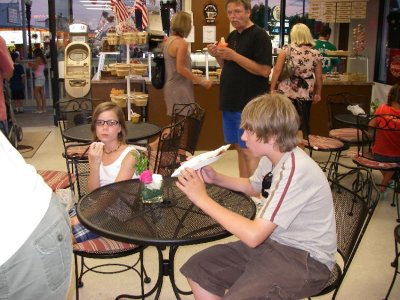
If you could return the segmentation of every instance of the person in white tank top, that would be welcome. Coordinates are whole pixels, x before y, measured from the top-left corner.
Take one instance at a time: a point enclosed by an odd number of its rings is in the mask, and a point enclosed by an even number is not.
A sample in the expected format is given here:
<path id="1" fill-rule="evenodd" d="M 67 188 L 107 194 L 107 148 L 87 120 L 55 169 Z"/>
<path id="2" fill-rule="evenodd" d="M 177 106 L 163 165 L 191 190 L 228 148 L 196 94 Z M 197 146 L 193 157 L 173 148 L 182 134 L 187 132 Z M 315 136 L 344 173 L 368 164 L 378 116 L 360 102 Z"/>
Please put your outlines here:
<path id="1" fill-rule="evenodd" d="M 112 102 L 104 102 L 97 106 L 93 113 L 91 129 L 93 134 L 93 141 L 89 147 L 88 155 L 90 172 L 87 187 L 89 192 L 99 187 L 116 182 L 136 178 L 137 176 L 135 167 L 136 163 L 136 158 L 139 153 L 133 145 L 126 145 L 126 139 L 127 131 L 122 109 Z M 77 220 L 75 206 L 69 212 L 71 223 L 74 243 L 79 243 L 96 238 L 99 236 L 86 228 Z"/>
<path id="2" fill-rule="evenodd" d="M 139 154 L 134 146 L 127 145 L 125 141 L 127 132 L 124 119 L 124 115 L 121 109 L 115 104 L 111 102 L 104 102 L 97 106 L 93 114 L 92 128 L 93 138 L 94 142 L 90 145 L 88 154 L 90 170 L 88 185 L 88 190 L 91 191 L 101 186 L 115 182 L 130 179 L 135 177 L 135 169 L 136 159 L 134 153 Z"/>

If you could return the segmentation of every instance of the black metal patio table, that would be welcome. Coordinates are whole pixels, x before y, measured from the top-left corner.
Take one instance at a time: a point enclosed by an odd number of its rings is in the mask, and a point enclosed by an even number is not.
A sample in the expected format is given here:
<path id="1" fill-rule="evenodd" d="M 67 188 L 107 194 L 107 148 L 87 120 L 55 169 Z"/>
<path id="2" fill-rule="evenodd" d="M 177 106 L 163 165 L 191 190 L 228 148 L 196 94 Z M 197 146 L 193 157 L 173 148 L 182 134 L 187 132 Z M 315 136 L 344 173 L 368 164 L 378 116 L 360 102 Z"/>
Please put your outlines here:
<path id="1" fill-rule="evenodd" d="M 77 208 L 77 215 L 82 224 L 101 235 L 115 240 L 149 246 L 156 246 L 159 258 L 159 272 L 157 281 L 154 287 L 143 296 L 147 297 L 156 292 L 155 300 L 159 298 L 163 282 L 163 276 L 169 276 L 176 299 L 180 299 L 180 294 L 185 295 L 191 294 L 191 291 L 183 291 L 176 286 L 174 275 L 174 257 L 179 246 L 198 244 L 218 240 L 232 235 L 215 221 L 194 205 L 175 185 L 177 178 L 164 178 L 163 187 L 163 202 L 150 204 L 142 203 L 140 195 L 140 181 L 136 179 L 110 184 L 97 189 L 83 197 L 79 202 Z M 225 207 L 249 219 L 255 218 L 256 209 L 253 200 L 246 195 L 213 185 L 207 185 L 207 191 L 210 197 Z M 164 259 L 162 251 L 167 245 L 169 249 L 169 259 Z M 134 296 L 126 295 L 121 295 L 116 298 L 134 298 Z"/>
<path id="2" fill-rule="evenodd" d="M 363 117 L 364 115 L 359 116 L 348 113 L 349 114 L 338 114 L 334 116 L 335 119 L 340 122 L 350 125 L 354 127 L 357 127 L 357 118 L 360 118 L 360 124 L 364 124 L 363 120 L 365 119 L 365 126 L 366 124 L 367 126 L 366 121 L 367 123 L 368 119 L 369 118 Z"/>
<path id="3" fill-rule="evenodd" d="M 125 121 L 127 129 L 127 142 L 135 142 L 143 139 L 147 139 L 157 135 L 161 131 L 161 127 L 157 125 L 147 122 L 145 122 L 134 124 L 129 121 Z M 85 124 L 68 128 L 64 130 L 62 134 L 66 139 L 79 142 L 91 142 L 92 140 L 91 124 Z"/>

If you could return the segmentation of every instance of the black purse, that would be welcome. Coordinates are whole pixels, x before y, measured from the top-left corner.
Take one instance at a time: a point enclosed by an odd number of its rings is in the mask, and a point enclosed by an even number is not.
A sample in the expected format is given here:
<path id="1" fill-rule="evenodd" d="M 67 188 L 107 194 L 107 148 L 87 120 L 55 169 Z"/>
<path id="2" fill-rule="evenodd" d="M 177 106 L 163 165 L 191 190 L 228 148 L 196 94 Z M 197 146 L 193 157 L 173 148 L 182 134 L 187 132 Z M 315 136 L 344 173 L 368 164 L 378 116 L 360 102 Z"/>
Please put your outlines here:
<path id="1" fill-rule="evenodd" d="M 157 52 L 159 53 L 154 53 L 155 58 L 152 60 L 156 63 L 155 67 L 153 67 L 152 72 L 152 76 L 151 81 L 153 86 L 157 89 L 162 89 L 164 85 L 165 81 L 165 66 L 164 57 L 162 52 Z"/>
<path id="2" fill-rule="evenodd" d="M 289 43 L 288 47 L 288 51 L 287 51 L 284 65 L 280 74 L 278 80 L 281 81 L 285 80 L 291 77 L 295 74 L 295 67 L 294 65 L 290 53 L 291 55 L 291 48 Z"/>

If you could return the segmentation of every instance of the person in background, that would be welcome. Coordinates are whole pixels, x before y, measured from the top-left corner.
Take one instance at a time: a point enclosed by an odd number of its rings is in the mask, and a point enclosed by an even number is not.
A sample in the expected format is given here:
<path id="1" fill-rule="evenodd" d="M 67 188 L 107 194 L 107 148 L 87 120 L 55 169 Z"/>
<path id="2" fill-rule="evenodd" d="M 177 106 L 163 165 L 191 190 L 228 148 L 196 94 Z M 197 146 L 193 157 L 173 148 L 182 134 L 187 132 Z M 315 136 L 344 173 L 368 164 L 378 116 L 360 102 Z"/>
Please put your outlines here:
<path id="1" fill-rule="evenodd" d="M 213 246 L 194 255 L 182 266 L 181 271 L 187 278 L 196 299 L 301 299 L 316 294 L 323 289 L 335 264 L 336 242 L 335 218 L 332 195 L 329 184 L 320 167 L 301 149 L 297 146 L 298 114 L 288 98 L 279 94 L 266 94 L 256 98 L 247 104 L 242 113 L 241 126 L 244 130 L 242 138 L 253 155 L 261 158 L 255 173 L 249 178 L 236 178 L 216 172 L 212 167 L 207 166 L 198 171 L 188 168 L 182 171 L 176 184 L 194 204 L 216 221 L 224 228 L 237 237 L 239 241 Z M 217 185 L 252 196 L 262 194 L 261 206 L 255 219 L 250 220 L 233 212 L 217 203 L 207 194 L 205 183 Z"/>
<path id="2" fill-rule="evenodd" d="M 227 36 L 227 47 L 221 43 L 219 44 L 211 44 L 207 46 L 209 53 L 214 56 L 222 69 L 220 81 L 220 101 L 219 108 L 222 112 L 224 137 L 226 143 L 234 144 L 238 153 L 239 171 L 240 177 L 249 177 L 254 171 L 258 163 L 258 159 L 253 156 L 240 138 L 243 132 L 240 127 L 240 123 L 241 113 L 244 107 L 251 99 L 268 91 L 268 79 L 272 66 L 272 48 L 271 41 L 265 30 L 256 25 L 250 20 L 251 8 L 251 4 L 249 0 L 228 0 L 225 7 L 230 23 L 236 29 Z"/>
<path id="3" fill-rule="evenodd" d="M 91 128 L 93 136 L 93 141 L 89 147 L 88 154 L 90 171 L 88 182 L 88 190 L 89 192 L 99 187 L 115 182 L 131 179 L 138 177 L 135 173 L 136 158 L 138 157 L 139 153 L 134 146 L 126 144 L 126 139 L 127 131 L 123 112 L 119 106 L 112 102 L 104 102 L 97 106 L 93 113 Z M 76 242 L 82 242 L 99 236 L 85 228 L 77 219 L 75 206 L 70 211 L 72 230 Z"/>
<path id="4" fill-rule="evenodd" d="M 44 300 L 65 299 L 70 283 L 72 254 L 71 239 L 71 233 L 68 215 L 64 206 L 32 165 L 27 164 L 22 156 L 9 142 L 0 131 L 0 164 L 1 168 L 0 179 L 2 206 L 0 210 L 0 237 L 2 241 L 0 256 L 0 299 L 16 300 L 25 299 L 39 299 Z"/>
<path id="5" fill-rule="evenodd" d="M 310 112 L 312 103 L 317 103 L 321 100 L 322 86 L 322 56 L 318 50 L 313 49 L 315 43 L 308 27 L 305 24 L 299 23 L 294 25 L 290 33 L 290 53 L 287 53 L 289 48 L 288 45 L 283 46 L 278 56 L 276 64 L 275 64 L 271 81 L 271 93 L 277 92 L 285 94 L 292 102 L 296 108 L 301 119 L 302 138 L 307 138 L 310 132 L 309 125 Z M 279 77 L 282 71 L 286 59 L 286 55 L 290 55 L 290 59 L 292 60 L 295 67 L 295 74 L 291 77 L 278 82 Z"/>
<path id="6" fill-rule="evenodd" d="M 193 90 L 193 83 L 197 83 L 207 89 L 212 86 L 212 82 L 201 77 L 195 76 L 191 70 L 191 61 L 190 54 L 188 50 L 188 43 L 184 40 L 190 33 L 192 26 L 191 16 L 189 13 L 181 11 L 174 15 L 171 22 L 171 30 L 172 34 L 165 40 L 163 50 L 165 65 L 165 83 L 163 89 L 163 93 L 168 116 L 172 116 L 173 105 L 177 103 L 182 104 L 195 102 Z"/>
<path id="7" fill-rule="evenodd" d="M 336 51 L 337 49 L 335 45 L 329 42 L 329 41 L 331 34 L 331 29 L 328 25 L 324 25 L 321 29 L 321 30 L 319 34 L 319 38 L 315 43 L 314 49 L 318 50 L 325 58 L 329 55 L 326 52 L 326 50 L 332 51 Z M 333 72 L 335 68 L 338 64 L 338 58 L 330 58 L 332 59 L 328 59 L 324 60 L 322 72 L 324 74 Z"/>
<path id="8" fill-rule="evenodd" d="M 164 41 L 163 51 L 165 66 L 165 83 L 163 89 L 164 100 L 166 105 L 166 111 L 168 116 L 172 116 L 174 104 L 187 104 L 195 102 L 193 88 L 193 83 L 197 83 L 208 90 L 212 85 L 211 81 L 193 74 L 191 70 L 191 58 L 188 48 L 188 44 L 185 39 L 191 31 L 192 25 L 191 15 L 183 10 L 174 15 L 171 21 L 171 30 L 172 34 Z M 155 151 L 157 150 L 159 140 L 157 139 L 150 144 L 150 148 Z M 183 156 L 185 152 L 180 151 Z"/>
<path id="9" fill-rule="evenodd" d="M 7 112 L 6 107 L 4 95 L 3 84 L 4 79 L 8 80 L 12 76 L 13 72 L 13 63 L 9 52 L 7 48 L 5 40 L 0 36 L 0 131 L 4 133 L 5 136 L 9 136 L 8 135 Z"/>
<path id="10" fill-rule="evenodd" d="M 25 74 L 24 67 L 19 63 L 20 59 L 20 55 L 18 51 L 12 53 L 11 57 L 14 62 L 14 71 L 12 76 L 9 81 L 10 85 L 11 92 L 11 96 L 14 104 L 14 111 L 17 113 L 23 113 L 24 111 L 23 102 L 25 98 L 24 93 L 24 82 Z"/>
<path id="11" fill-rule="evenodd" d="M 389 131 L 378 130 L 372 150 L 375 160 L 383 162 L 395 162 L 400 163 L 400 121 L 395 128 L 399 130 Z M 394 84 L 390 90 L 388 95 L 387 104 L 381 104 L 376 110 L 374 115 L 387 114 L 394 115 L 400 117 L 400 84 Z M 385 191 L 391 180 L 395 172 L 393 171 L 381 171 L 383 176 L 381 184 L 381 192 Z M 380 118 L 376 118 L 371 121 L 369 125 L 379 128 L 384 121 Z"/>
<path id="12" fill-rule="evenodd" d="M 44 72 L 46 65 L 46 59 L 43 52 L 40 48 L 36 48 L 33 52 L 34 58 L 34 62 L 30 65 L 34 71 L 35 78 L 34 85 L 34 93 L 36 101 L 37 107 L 35 113 L 42 113 L 46 112 L 46 105 L 45 84 L 46 80 Z"/>

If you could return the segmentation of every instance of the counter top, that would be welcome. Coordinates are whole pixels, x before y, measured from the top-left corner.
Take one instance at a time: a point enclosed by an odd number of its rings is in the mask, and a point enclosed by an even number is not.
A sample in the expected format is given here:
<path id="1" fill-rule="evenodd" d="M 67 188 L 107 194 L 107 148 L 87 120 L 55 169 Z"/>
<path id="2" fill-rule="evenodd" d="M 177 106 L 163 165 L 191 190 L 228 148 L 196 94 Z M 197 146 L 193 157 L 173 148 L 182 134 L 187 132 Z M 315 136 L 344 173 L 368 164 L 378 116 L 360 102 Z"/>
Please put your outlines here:
<path id="1" fill-rule="evenodd" d="M 325 80 L 324 82 L 323 80 L 323 85 L 359 85 L 357 86 L 364 85 L 374 85 L 374 82 L 356 81 L 339 81 L 329 80 Z"/>

